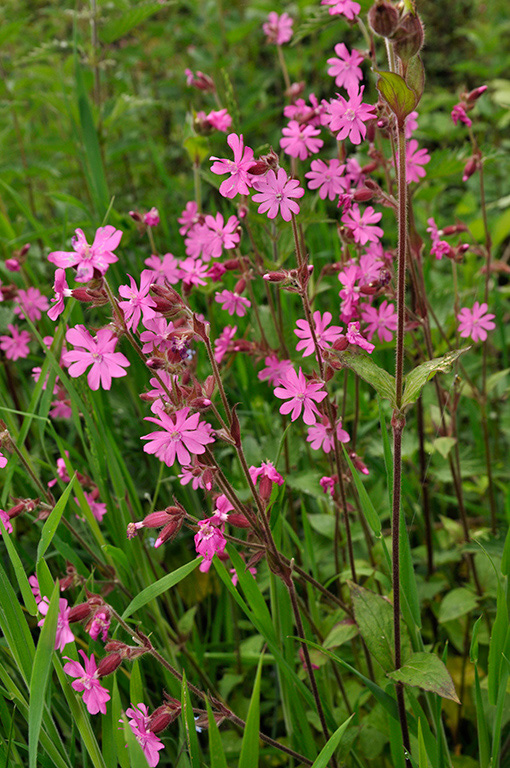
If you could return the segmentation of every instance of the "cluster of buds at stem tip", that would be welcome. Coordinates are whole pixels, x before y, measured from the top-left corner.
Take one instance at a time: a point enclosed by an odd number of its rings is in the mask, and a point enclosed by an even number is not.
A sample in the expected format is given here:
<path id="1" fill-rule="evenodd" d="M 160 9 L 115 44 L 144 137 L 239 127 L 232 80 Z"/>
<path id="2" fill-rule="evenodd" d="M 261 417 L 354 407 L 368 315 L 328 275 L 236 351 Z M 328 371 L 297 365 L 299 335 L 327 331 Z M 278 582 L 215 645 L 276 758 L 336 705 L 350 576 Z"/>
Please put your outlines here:
<path id="1" fill-rule="evenodd" d="M 14 272 L 19 272 L 23 263 L 24 263 L 26 259 L 26 255 L 31 247 L 29 242 L 28 244 L 23 245 L 21 249 L 14 251 L 12 257 L 8 258 L 5 262 L 5 266 L 9 271 Z"/>
<path id="2" fill-rule="evenodd" d="M 280 284 L 282 288 L 293 293 L 301 293 L 305 292 L 310 278 L 313 271 L 313 264 L 304 264 L 299 269 L 285 270 L 280 270 L 272 272 L 268 272 L 263 275 L 263 279 L 269 282 Z"/>
<path id="3" fill-rule="evenodd" d="M 97 667 L 97 676 L 100 678 L 108 676 L 117 670 L 124 660 L 132 661 L 138 658 L 148 652 L 150 648 L 142 646 L 130 646 L 119 641 L 110 641 L 105 646 L 105 650 L 108 654 L 100 660 Z"/>
<path id="4" fill-rule="evenodd" d="M 150 290 L 156 305 L 155 310 L 166 318 L 171 318 L 183 313 L 188 313 L 189 309 L 183 299 L 175 289 L 166 285 L 160 285 L 155 283 L 151 285 Z"/>
<path id="5" fill-rule="evenodd" d="M 368 15 L 369 24 L 373 32 L 377 35 L 392 41 L 395 52 L 405 64 L 420 51 L 424 43 L 424 27 L 418 15 L 413 9 L 409 10 L 402 4 L 395 5 L 385 0 L 377 0 L 370 9 Z"/>
<path id="6" fill-rule="evenodd" d="M 279 158 L 271 146 L 270 152 L 266 155 L 260 156 L 256 162 L 248 170 L 248 172 L 253 175 L 264 175 L 269 170 L 276 171 L 279 167 Z"/>
<path id="7" fill-rule="evenodd" d="M 35 499 L 14 499 L 15 505 L 8 510 L 7 509 L 7 514 L 10 520 L 11 520 L 26 512 L 29 513 L 33 512 L 36 508 L 40 501 L 40 498 Z"/>
<path id="8" fill-rule="evenodd" d="M 90 303 L 95 307 L 106 305 L 109 301 L 106 291 L 103 289 L 95 289 L 89 287 L 85 288 L 71 289 L 70 295 L 77 300 L 83 303 Z"/>
<path id="9" fill-rule="evenodd" d="M 128 539 L 133 539 L 141 528 L 162 528 L 154 545 L 157 548 L 169 540 L 172 540 L 180 530 L 186 515 L 185 509 L 179 504 L 167 507 L 163 510 L 150 513 L 141 521 L 128 523 L 127 534 Z"/>
<path id="10" fill-rule="evenodd" d="M 163 731 L 173 722 L 178 718 L 181 712 L 181 702 L 165 693 L 164 692 L 165 702 L 150 714 L 148 723 L 147 730 L 155 734 L 161 733 Z"/>

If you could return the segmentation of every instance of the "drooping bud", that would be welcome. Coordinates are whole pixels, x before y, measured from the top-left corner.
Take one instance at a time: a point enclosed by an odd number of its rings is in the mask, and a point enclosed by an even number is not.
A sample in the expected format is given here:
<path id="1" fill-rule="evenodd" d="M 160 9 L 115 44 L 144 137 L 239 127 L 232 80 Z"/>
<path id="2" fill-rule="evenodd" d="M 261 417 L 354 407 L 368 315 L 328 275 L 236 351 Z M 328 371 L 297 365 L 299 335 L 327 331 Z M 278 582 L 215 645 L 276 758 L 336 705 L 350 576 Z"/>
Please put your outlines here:
<path id="1" fill-rule="evenodd" d="M 242 528 L 251 528 L 250 524 L 247 518 L 243 514 L 235 512 L 231 512 L 228 517 L 228 522 L 235 527 Z"/>
<path id="2" fill-rule="evenodd" d="M 170 521 L 162 530 L 159 535 L 154 545 L 155 548 L 159 548 L 161 545 L 174 538 L 182 527 L 183 517 L 176 517 L 175 519 Z"/>
<path id="3" fill-rule="evenodd" d="M 372 199 L 374 194 L 372 190 L 367 187 L 360 187 L 354 194 L 352 199 L 356 202 L 366 202 Z"/>
<path id="4" fill-rule="evenodd" d="M 234 293 L 241 295 L 245 289 L 246 287 L 246 279 L 243 277 L 238 280 L 234 288 Z"/>
<path id="5" fill-rule="evenodd" d="M 368 16 L 369 24 L 373 32 L 379 36 L 388 38 L 392 36 L 398 26 L 399 16 L 397 9 L 388 2 L 378 2 L 369 9 Z"/>
<path id="6" fill-rule="evenodd" d="M 467 163 L 464 168 L 462 179 L 465 183 L 476 171 L 478 166 L 478 159 L 475 157 L 471 157 Z"/>

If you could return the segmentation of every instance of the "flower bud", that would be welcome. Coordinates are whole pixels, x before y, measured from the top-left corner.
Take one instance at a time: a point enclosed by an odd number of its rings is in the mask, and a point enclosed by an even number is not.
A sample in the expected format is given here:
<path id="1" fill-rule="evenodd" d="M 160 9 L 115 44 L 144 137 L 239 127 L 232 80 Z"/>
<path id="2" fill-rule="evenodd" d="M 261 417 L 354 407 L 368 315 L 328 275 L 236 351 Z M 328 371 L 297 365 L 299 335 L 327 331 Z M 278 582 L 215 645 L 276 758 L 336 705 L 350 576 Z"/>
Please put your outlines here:
<path id="1" fill-rule="evenodd" d="M 265 162 L 257 161 L 248 169 L 248 173 L 255 175 L 262 175 L 266 173 L 268 168 Z"/>
<path id="2" fill-rule="evenodd" d="M 259 485 L 259 494 L 262 500 L 266 502 L 270 499 L 272 491 L 273 483 L 271 479 L 265 475 L 263 475 L 260 480 Z"/>
<path id="3" fill-rule="evenodd" d="M 234 288 L 234 293 L 240 295 L 242 294 L 246 287 L 246 279 L 244 278 L 240 278 L 236 284 Z"/>
<path id="4" fill-rule="evenodd" d="M 372 199 L 374 192 L 367 187 L 360 187 L 354 194 L 352 199 L 356 202 L 366 202 Z"/>
<path id="5" fill-rule="evenodd" d="M 288 280 L 289 276 L 287 272 L 280 271 L 278 272 L 268 272 L 263 275 L 263 279 L 269 282 L 279 283 Z"/>
<path id="6" fill-rule="evenodd" d="M 373 32 L 379 36 L 388 38 L 392 36 L 398 25 L 399 17 L 397 9 L 388 2 L 378 2 L 369 9 L 368 16 L 369 24 Z"/>
<path id="7" fill-rule="evenodd" d="M 424 42 L 424 28 L 418 14 L 410 12 L 405 15 L 401 21 L 394 35 L 394 48 L 396 53 L 403 62 L 407 63 L 413 56 L 417 55 L 423 46 Z"/>
<path id="8" fill-rule="evenodd" d="M 336 350 L 337 351 L 344 351 L 349 345 L 347 338 L 343 336 L 339 338 L 333 343 L 332 348 Z"/>
<path id="9" fill-rule="evenodd" d="M 169 540 L 172 540 L 177 534 L 181 528 L 183 521 L 183 517 L 174 519 L 170 522 L 163 528 L 155 542 L 154 547 L 158 548 Z"/>
<path id="10" fill-rule="evenodd" d="M 100 678 L 107 676 L 111 674 L 122 664 L 123 658 L 121 654 L 117 652 L 114 652 L 105 657 L 101 659 L 97 667 L 97 676 Z"/>
<path id="11" fill-rule="evenodd" d="M 247 518 L 243 514 L 235 512 L 231 512 L 228 516 L 228 522 L 235 527 L 242 528 L 251 528 L 250 524 Z"/>
<path id="12" fill-rule="evenodd" d="M 121 653 L 125 657 L 129 648 L 128 645 L 120 641 L 113 640 L 108 642 L 105 646 L 105 650 L 107 653 L 116 652 Z"/>
<path id="13" fill-rule="evenodd" d="M 70 623 L 78 622 L 83 621 L 88 618 L 92 612 L 92 609 L 88 602 L 74 606 L 70 611 L 68 618 Z"/>
<path id="14" fill-rule="evenodd" d="M 4 261 L 6 267 L 8 271 L 13 272 L 19 272 L 21 267 L 21 265 L 18 259 L 14 258 L 9 258 Z"/>
<path id="15" fill-rule="evenodd" d="M 140 223 L 143 221 L 141 214 L 137 211 L 128 211 L 129 215 L 135 222 Z"/>
<path id="16" fill-rule="evenodd" d="M 473 103 L 480 98 L 487 89 L 487 85 L 483 85 L 473 90 L 468 94 L 466 98 L 468 102 Z"/>
<path id="17" fill-rule="evenodd" d="M 467 163 L 464 168 L 462 179 L 465 183 L 476 171 L 478 166 L 478 161 L 476 157 L 471 157 Z"/>
<path id="18" fill-rule="evenodd" d="M 468 231 L 467 225 L 461 223 L 454 225 L 450 225 L 443 228 L 442 232 L 445 236 L 449 236 Z"/>
<path id="19" fill-rule="evenodd" d="M 241 263 L 239 259 L 230 259 L 223 262 L 223 267 L 224 265 L 225 269 L 231 271 L 240 269 Z"/>
<path id="20" fill-rule="evenodd" d="M 179 702 L 179 708 L 174 710 L 167 709 L 165 705 L 161 706 L 150 715 L 147 730 L 155 734 L 161 733 L 163 731 L 180 715 L 181 706 Z"/>

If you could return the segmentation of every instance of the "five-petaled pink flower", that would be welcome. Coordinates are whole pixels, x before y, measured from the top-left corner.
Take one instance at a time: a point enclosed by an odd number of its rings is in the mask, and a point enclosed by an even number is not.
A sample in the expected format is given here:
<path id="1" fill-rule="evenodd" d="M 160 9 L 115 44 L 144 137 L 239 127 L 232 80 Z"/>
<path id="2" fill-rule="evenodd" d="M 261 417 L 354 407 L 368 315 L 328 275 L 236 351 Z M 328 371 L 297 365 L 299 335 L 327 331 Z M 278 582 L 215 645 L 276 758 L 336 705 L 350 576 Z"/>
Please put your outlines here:
<path id="1" fill-rule="evenodd" d="M 359 84 L 363 76 L 362 70 L 359 66 L 363 61 L 364 57 L 355 48 L 350 53 L 345 43 L 338 43 L 334 49 L 338 58 L 334 57 L 328 59 L 327 62 L 330 66 L 328 70 L 328 75 L 335 77 L 335 84 L 339 87 L 344 87 L 350 93 L 358 90 Z"/>
<path id="2" fill-rule="evenodd" d="M 129 719 L 128 723 L 131 729 L 142 749 L 150 768 L 154 768 L 158 765 L 160 756 L 158 752 L 164 748 L 164 745 L 155 733 L 149 730 L 149 718 L 147 705 L 140 703 L 135 707 L 126 709 L 126 714 Z"/>
<path id="3" fill-rule="evenodd" d="M 332 132 L 337 134 L 336 137 L 339 141 L 349 138 L 353 144 L 360 144 L 363 139 L 365 139 L 367 130 L 365 122 L 376 117 L 375 106 L 362 102 L 363 96 L 364 86 L 361 86 L 359 92 L 350 92 L 348 101 L 338 93 L 338 98 L 328 104 L 327 111 L 329 118 L 328 123 Z"/>
<path id="4" fill-rule="evenodd" d="M 53 321 L 56 321 L 57 319 L 64 310 L 64 298 L 68 297 L 72 295 L 72 291 L 70 290 L 66 280 L 66 274 L 64 268 L 58 268 L 55 273 L 54 287 L 55 297 L 51 299 L 52 307 L 48 309 L 47 313 L 49 318 Z"/>
<path id="5" fill-rule="evenodd" d="M 303 409 L 303 419 L 306 425 L 312 425 L 316 423 L 316 416 L 319 416 L 319 412 L 315 403 L 321 402 L 328 394 L 323 389 L 323 381 L 307 381 L 300 367 L 298 374 L 293 367 L 287 372 L 285 380 L 281 381 L 279 386 L 275 388 L 274 393 L 277 398 L 289 400 L 280 407 L 280 413 L 285 414 L 291 413 L 291 420 L 295 421 L 300 415 Z"/>
<path id="6" fill-rule="evenodd" d="M 113 252 L 120 242 L 122 235 L 122 231 L 116 230 L 114 226 L 109 225 L 104 227 L 100 227 L 97 231 L 92 245 L 88 244 L 82 229 L 76 229 L 72 240 L 73 252 L 58 251 L 48 254 L 48 260 L 59 267 L 65 268 L 73 266 L 77 268 L 76 282 L 87 282 L 93 279 L 95 269 L 103 276 L 110 265 L 119 259 Z"/>
<path id="7" fill-rule="evenodd" d="M 70 610 L 67 599 L 59 598 L 59 612 L 57 622 L 57 626 L 54 649 L 62 652 L 66 644 L 73 642 L 75 638 L 70 628 L 69 619 Z M 38 606 L 39 612 L 46 616 L 50 604 L 43 599 Z M 45 618 L 38 622 L 39 627 L 44 626 Z"/>
<path id="8" fill-rule="evenodd" d="M 0 348 L 5 354 L 6 358 L 14 361 L 21 358 L 26 358 L 29 353 L 29 349 L 28 345 L 31 340 L 30 334 L 25 330 L 19 330 L 19 326 L 8 323 L 7 328 L 11 335 L 4 335 L 0 336 Z"/>
<path id="9" fill-rule="evenodd" d="M 13 310 L 14 314 L 24 318 L 25 314 L 33 323 L 42 317 L 42 312 L 47 310 L 49 306 L 48 300 L 36 287 L 29 287 L 27 290 L 19 289 L 16 300 L 16 304 Z"/>
<path id="10" fill-rule="evenodd" d="M 317 154 L 323 145 L 323 140 L 315 137 L 320 136 L 320 129 L 310 124 L 300 123 L 296 120 L 292 120 L 281 130 L 284 136 L 280 141 L 280 145 L 284 152 L 290 156 L 304 160 L 311 154 Z"/>
<path id="11" fill-rule="evenodd" d="M 321 4 L 330 6 L 329 11 L 329 15 L 342 15 L 351 22 L 355 17 L 359 15 L 361 8 L 360 4 L 354 0 L 321 0 Z"/>
<path id="12" fill-rule="evenodd" d="M 191 454 L 201 454 L 205 452 L 207 444 L 215 442 L 211 432 L 211 427 L 206 421 L 200 421 L 200 416 L 197 412 L 189 416 L 190 408 L 186 407 L 170 415 L 161 410 L 157 414 L 158 418 L 148 416 L 144 419 L 154 423 L 164 431 L 156 431 L 142 437 L 141 439 L 150 441 L 144 447 L 144 451 L 151 454 L 155 454 L 158 459 L 170 467 L 174 464 L 176 458 L 181 465 L 188 465 L 191 460 Z"/>
<path id="13" fill-rule="evenodd" d="M 68 367 L 69 376 L 75 378 L 83 374 L 90 364 L 92 366 L 87 375 L 88 386 L 93 390 L 98 390 L 100 385 L 103 389 L 110 390 L 112 378 L 122 377 L 126 375 L 126 369 L 130 364 L 124 354 L 114 351 L 118 340 L 108 328 L 99 329 L 95 340 L 83 325 L 78 325 L 67 331 L 66 338 L 67 342 L 78 348 L 64 353 L 62 357 L 62 363 Z"/>
<path id="14" fill-rule="evenodd" d="M 238 219 L 234 216 L 230 216 L 226 223 L 223 217 L 219 212 L 216 216 L 208 215 L 205 216 L 203 235 L 204 242 L 203 249 L 203 255 L 206 260 L 220 257 L 224 248 L 228 250 L 236 247 L 239 243 L 240 239 L 240 235 L 238 231 L 239 223 Z"/>
<path id="15" fill-rule="evenodd" d="M 214 355 L 215 361 L 219 364 L 223 359 L 237 331 L 237 326 L 226 326 L 216 340 L 214 347 Z"/>
<path id="16" fill-rule="evenodd" d="M 311 162 L 311 170 L 304 175 L 309 179 L 308 186 L 310 190 L 319 189 L 319 195 L 322 200 L 328 197 L 329 200 L 334 200 L 336 196 L 347 190 L 349 186 L 348 182 L 344 176 L 345 165 L 340 163 L 339 159 L 334 159 L 327 161 L 316 159 Z"/>
<path id="17" fill-rule="evenodd" d="M 488 307 L 487 303 L 483 303 L 475 302 L 471 310 L 466 307 L 462 308 L 457 316 L 459 323 L 458 329 L 460 336 L 464 338 L 471 337 L 473 341 L 485 341 L 487 337 L 487 332 L 495 329 L 495 323 L 493 322 L 495 315 L 491 313 L 487 313 Z"/>
<path id="18" fill-rule="evenodd" d="M 319 422 L 308 429 L 307 442 L 310 442 L 312 450 L 319 450 L 322 448 L 326 454 L 330 452 L 334 446 L 334 439 L 333 430 L 331 429 L 329 420 L 323 416 Z M 343 429 L 341 420 L 337 420 L 336 429 L 337 440 L 342 443 L 348 442 L 350 438 L 348 433 Z"/>
<path id="19" fill-rule="evenodd" d="M 125 300 L 118 303 L 124 314 L 124 318 L 128 329 L 137 329 L 142 315 L 144 321 L 153 318 L 156 314 L 154 310 L 156 306 L 154 299 L 149 296 L 150 287 L 153 282 L 153 275 L 152 270 L 143 270 L 140 276 L 140 286 L 139 290 L 132 276 L 128 274 L 130 281 L 130 286 L 122 284 L 119 288 L 119 293 Z"/>
<path id="20" fill-rule="evenodd" d="M 281 45 L 288 42 L 292 38 L 293 30 L 292 32 L 293 19 L 285 12 L 280 15 L 273 11 L 269 13 L 267 20 L 263 25 L 263 30 L 267 37 L 267 42 Z"/>
<path id="21" fill-rule="evenodd" d="M 164 284 L 165 280 L 171 284 L 177 284 L 181 277 L 180 262 L 172 253 L 167 253 L 160 257 L 156 255 L 152 255 L 148 258 L 144 262 L 152 273 L 152 283 Z"/>
<path id="22" fill-rule="evenodd" d="M 395 332 L 397 327 L 397 315 L 394 305 L 388 303 L 385 299 L 377 310 L 374 306 L 364 306 L 361 315 L 363 321 L 367 323 L 367 331 L 368 339 L 371 340 L 377 330 L 380 341 L 391 341 L 393 338 L 393 332 Z"/>
<path id="23" fill-rule="evenodd" d="M 234 160 L 226 159 L 221 159 L 213 156 L 209 159 L 215 161 L 211 167 L 212 172 L 219 175 L 229 173 L 230 177 L 222 182 L 219 189 L 221 195 L 228 198 L 233 198 L 239 193 L 244 195 L 248 195 L 251 184 L 251 178 L 247 172 L 254 164 L 254 154 L 252 149 L 244 146 L 243 139 L 243 134 L 239 135 L 232 133 L 227 136 L 227 142 L 234 154 Z"/>
<path id="24" fill-rule="evenodd" d="M 358 204 L 353 204 L 352 208 L 342 216 L 342 221 L 352 232 L 355 242 L 364 245 L 368 242 L 377 242 L 384 233 L 382 228 L 374 225 L 382 218 L 382 212 L 376 212 L 372 206 L 367 206 L 362 214 Z"/>
<path id="25" fill-rule="evenodd" d="M 235 314 L 242 317 L 246 314 L 246 310 L 251 306 L 251 302 L 247 298 L 243 297 L 236 293 L 225 289 L 221 292 L 217 292 L 215 296 L 215 301 L 222 305 L 222 309 L 228 312 L 231 316 Z"/>
<path id="26" fill-rule="evenodd" d="M 63 657 L 69 661 L 63 668 L 66 673 L 72 677 L 77 678 L 71 685 L 75 691 L 79 692 L 83 691 L 83 700 L 90 714 L 95 714 L 99 713 L 106 714 L 106 704 L 111 698 L 109 692 L 100 683 L 97 674 L 97 665 L 93 654 L 88 658 L 83 650 L 78 651 L 84 660 L 85 668 L 78 662 L 73 660 L 68 657 Z"/>
<path id="27" fill-rule="evenodd" d="M 226 545 L 226 541 L 222 529 L 224 525 L 217 525 L 217 519 L 214 517 L 197 522 L 200 528 L 194 538 L 195 546 L 198 555 L 205 557 L 199 567 L 200 572 L 207 572 L 210 568 L 213 556 L 224 551 Z"/>
<path id="28" fill-rule="evenodd" d="M 291 361 L 287 359 L 279 360 L 275 354 L 267 356 L 264 360 L 266 367 L 258 373 L 258 378 L 261 380 L 267 380 L 269 384 L 276 385 L 284 381 L 289 370 L 293 368 Z"/>
<path id="29" fill-rule="evenodd" d="M 277 176 L 271 168 L 264 177 L 259 178 L 252 184 L 257 191 L 257 194 L 253 195 L 253 201 L 260 204 L 258 210 L 259 214 L 267 212 L 268 218 L 273 219 L 280 213 L 285 221 L 290 221 L 293 214 L 299 213 L 299 205 L 291 198 L 300 198 L 304 195 L 304 191 L 299 185 L 299 181 L 288 177 L 287 173 L 283 168 L 279 168 Z"/>
<path id="30" fill-rule="evenodd" d="M 331 344 L 338 339 L 342 337 L 341 326 L 335 326 L 327 327 L 332 319 L 332 314 L 326 311 L 323 316 L 318 310 L 313 313 L 314 329 L 316 341 L 319 348 L 323 350 L 330 348 Z M 311 329 L 310 325 L 305 319 L 299 319 L 295 322 L 299 330 L 293 330 L 300 340 L 296 347 L 296 351 L 302 351 L 303 357 L 307 357 L 316 351 Z"/>

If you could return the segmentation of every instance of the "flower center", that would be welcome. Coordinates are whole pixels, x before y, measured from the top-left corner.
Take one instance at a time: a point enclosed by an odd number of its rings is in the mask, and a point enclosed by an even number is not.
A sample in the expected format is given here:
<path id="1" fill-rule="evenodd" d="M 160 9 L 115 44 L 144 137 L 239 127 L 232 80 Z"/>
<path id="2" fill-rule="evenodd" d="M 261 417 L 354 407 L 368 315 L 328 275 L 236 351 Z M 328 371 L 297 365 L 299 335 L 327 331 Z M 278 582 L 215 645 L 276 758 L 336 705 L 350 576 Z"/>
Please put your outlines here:
<path id="1" fill-rule="evenodd" d="M 352 108 L 348 108 L 345 112 L 344 115 L 345 119 L 346 119 L 352 122 L 355 118 L 356 116 L 354 111 Z"/>

